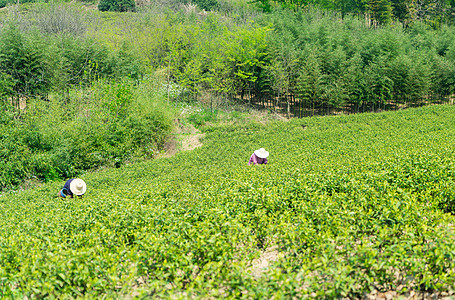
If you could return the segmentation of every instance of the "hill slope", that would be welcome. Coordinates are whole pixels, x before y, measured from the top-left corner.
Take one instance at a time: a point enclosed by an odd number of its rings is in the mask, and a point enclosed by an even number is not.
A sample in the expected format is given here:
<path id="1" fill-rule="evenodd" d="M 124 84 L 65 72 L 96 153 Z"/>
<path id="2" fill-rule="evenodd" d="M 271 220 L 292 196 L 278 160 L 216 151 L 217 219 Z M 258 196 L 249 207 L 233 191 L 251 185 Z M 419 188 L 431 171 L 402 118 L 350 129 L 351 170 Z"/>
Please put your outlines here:
<path id="1" fill-rule="evenodd" d="M 55 182 L 36 189 L 0 197 L 0 295 L 8 297 L 59 297 L 94 298 L 100 297 L 131 298 L 142 296 L 162 298 L 198 298 L 221 297 L 240 298 L 303 297 L 350 298 L 373 297 L 379 293 L 448 295 L 453 293 L 455 263 L 454 224 L 455 168 L 454 164 L 455 106 L 435 106 L 387 113 L 299 119 L 265 124 L 251 123 L 239 126 L 220 125 L 207 128 L 203 146 L 190 151 L 180 152 L 174 156 L 82 176 L 89 186 L 83 199 L 58 199 L 54 196 L 63 182 Z M 268 166 L 246 166 L 250 153 L 262 146 L 270 152 Z"/>

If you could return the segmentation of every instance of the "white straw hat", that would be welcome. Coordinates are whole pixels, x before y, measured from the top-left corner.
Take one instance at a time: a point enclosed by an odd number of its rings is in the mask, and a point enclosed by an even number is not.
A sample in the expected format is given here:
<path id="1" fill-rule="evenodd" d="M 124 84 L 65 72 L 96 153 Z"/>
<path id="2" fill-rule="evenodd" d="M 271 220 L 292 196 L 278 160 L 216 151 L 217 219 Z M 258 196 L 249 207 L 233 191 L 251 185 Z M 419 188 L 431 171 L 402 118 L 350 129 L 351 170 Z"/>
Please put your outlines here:
<path id="1" fill-rule="evenodd" d="M 86 183 L 81 179 L 73 179 L 70 184 L 70 189 L 72 193 L 79 196 L 84 194 L 86 191 Z"/>
<path id="2" fill-rule="evenodd" d="M 255 149 L 254 154 L 260 158 L 267 158 L 269 156 L 269 152 L 268 152 L 263 148 L 258 149 L 260 150 L 256 150 Z"/>

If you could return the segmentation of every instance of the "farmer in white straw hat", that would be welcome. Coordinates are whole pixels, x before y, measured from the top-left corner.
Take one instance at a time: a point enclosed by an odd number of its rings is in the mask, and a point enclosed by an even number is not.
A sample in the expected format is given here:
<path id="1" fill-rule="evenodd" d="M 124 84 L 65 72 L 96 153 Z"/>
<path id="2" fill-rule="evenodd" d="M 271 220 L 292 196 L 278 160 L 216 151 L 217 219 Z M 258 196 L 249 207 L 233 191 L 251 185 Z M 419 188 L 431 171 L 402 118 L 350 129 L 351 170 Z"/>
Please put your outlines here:
<path id="1" fill-rule="evenodd" d="M 66 196 L 70 196 L 70 198 L 73 198 L 73 195 L 82 196 L 86 191 L 86 184 L 82 179 L 74 178 L 66 181 L 63 188 L 59 191 L 58 196 L 61 197 L 65 198 Z"/>
<path id="2" fill-rule="evenodd" d="M 260 149 L 254 151 L 249 160 L 248 165 L 254 164 L 252 165 L 261 164 L 267 164 L 267 157 L 269 156 L 269 152 L 267 152 L 264 148 L 260 148 Z"/>

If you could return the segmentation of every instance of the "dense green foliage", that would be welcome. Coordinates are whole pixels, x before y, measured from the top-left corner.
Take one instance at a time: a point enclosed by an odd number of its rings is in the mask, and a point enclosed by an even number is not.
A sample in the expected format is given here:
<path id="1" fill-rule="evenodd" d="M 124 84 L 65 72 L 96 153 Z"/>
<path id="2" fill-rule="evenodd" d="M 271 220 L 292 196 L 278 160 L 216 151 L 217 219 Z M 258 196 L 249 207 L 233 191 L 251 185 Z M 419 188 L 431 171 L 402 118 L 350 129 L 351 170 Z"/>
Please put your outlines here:
<path id="1" fill-rule="evenodd" d="M 49 183 L 35 189 L 0 196 L 0 295 L 7 298 L 131 298 L 144 296 L 162 298 L 204 298 L 217 297 L 240 298 L 360 298 L 376 291 L 407 295 L 411 293 L 453 294 L 455 257 L 454 224 L 455 167 L 454 162 L 455 106 L 432 106 L 387 113 L 296 119 L 286 122 L 254 123 L 205 127 L 206 137 L 202 147 L 190 152 L 182 152 L 171 158 L 164 158 L 84 175 L 89 188 L 83 198 L 58 199 L 55 194 L 64 181 Z M 251 151 L 263 146 L 270 152 L 269 165 L 246 166 Z M 277 254 L 267 268 L 258 270 L 252 262 L 266 249 L 276 249 Z"/>
<path id="2" fill-rule="evenodd" d="M 115 11 L 120 12 L 135 11 L 136 9 L 136 5 L 134 0 L 100 0 L 98 5 L 98 9 L 101 11 Z"/>
<path id="3" fill-rule="evenodd" d="M 14 113 L 7 111 L 3 112 L 3 122 L 0 126 L 1 130 L 0 142 L 2 146 L 0 173 L 0 187 L 11 188 L 21 183 L 24 179 L 35 178 L 46 181 L 75 176 L 86 170 L 106 166 L 119 166 L 126 162 L 140 158 L 153 157 L 160 149 L 172 128 L 172 111 L 159 94 L 157 87 L 143 83 L 135 88 L 131 81 L 114 82 L 100 82 L 90 90 L 71 90 L 68 98 L 52 98 L 45 102 L 38 100 L 27 105 L 27 113 L 20 119 L 14 119 Z"/>
<path id="4" fill-rule="evenodd" d="M 448 97 L 454 93 L 454 57 L 450 53 L 454 44 L 445 39 L 454 40 L 454 32 L 450 27 L 439 30 L 436 36 L 434 31 L 422 25 L 416 25 L 411 29 L 405 30 L 400 27 L 385 27 L 372 30 L 356 17 L 346 17 L 342 19 L 336 16 L 318 11 L 311 11 L 293 14 L 284 11 L 271 16 L 274 30 L 269 39 L 270 64 L 264 78 L 270 78 L 270 86 L 276 95 L 281 95 L 284 101 L 295 101 L 299 109 L 297 115 L 307 115 L 309 109 L 319 108 L 339 110 L 345 108 L 352 111 L 362 111 L 366 109 L 385 108 L 390 104 L 440 100 Z"/>
<path id="5" fill-rule="evenodd" d="M 436 30 L 423 22 L 414 22 L 405 26 L 395 23 L 389 26 L 374 26 L 362 16 L 317 9 L 310 5 L 296 11 L 277 8 L 267 15 L 241 1 L 205 3 L 217 7 L 219 12 L 200 11 L 203 6 L 180 1 L 175 3 L 153 3 L 134 13 L 99 12 L 76 3 L 55 2 L 10 6 L 1 14 L 0 51 L 0 100 L 3 110 L 0 117 L 3 130 L 0 146 L 4 149 L 0 189 L 14 187 L 25 179 L 36 178 L 50 180 L 59 176 L 67 177 L 91 168 L 106 165 L 118 165 L 132 158 L 132 152 L 150 153 L 158 151 L 170 126 L 151 126 L 158 128 L 156 135 L 145 131 L 152 118 L 137 114 L 130 120 L 126 107 L 143 93 L 143 86 L 154 86 L 148 103 L 196 99 L 213 110 L 237 104 L 284 111 L 289 116 L 303 116 L 344 111 L 353 112 L 382 110 L 404 106 L 449 101 L 455 90 L 455 34 L 452 26 L 441 23 Z M 56 146 L 71 136 L 52 138 L 50 142 L 41 138 L 49 124 L 37 124 L 37 120 L 49 123 L 50 118 L 40 115 L 51 107 L 62 109 L 67 105 L 74 111 L 88 103 L 98 106 L 99 117 L 91 117 L 87 129 L 95 141 L 83 143 L 74 137 L 70 151 Z M 158 124 L 170 124 L 170 109 L 164 108 L 161 116 L 156 110 L 153 116 Z M 64 127 L 71 127 L 76 114 L 67 114 Z M 74 158 L 77 163 L 69 165 L 68 156 L 78 156 L 85 158 Z M 127 127 L 136 136 L 127 141 Z M 26 159 L 31 153 L 37 153 L 32 161 Z M 147 139 L 153 146 L 141 142 Z M 109 118 L 102 115 L 109 110 Z M 67 132 L 60 128 L 57 132 Z"/>
<path id="6" fill-rule="evenodd" d="M 289 10 L 275 10 L 271 13 L 253 16 L 253 9 L 248 14 L 239 8 L 229 13 L 229 18 L 217 13 L 196 14 L 196 10 L 185 6 L 187 10 L 156 12 L 157 7 L 124 17 L 85 11 L 74 4 L 52 3 L 47 5 L 37 5 L 23 12 L 14 12 L 6 19 L 0 40 L 0 65 L 2 69 L 1 91 L 15 99 L 16 107 L 21 97 L 44 96 L 50 91 L 67 89 L 68 85 L 79 84 L 89 85 L 94 79 L 129 76 L 138 80 L 148 73 L 159 72 L 166 77 L 168 88 L 176 84 L 188 97 L 199 98 L 204 93 L 209 93 L 213 103 L 234 101 L 263 106 L 273 109 L 285 107 L 288 114 L 302 116 L 322 111 L 360 111 L 391 108 L 395 106 L 446 100 L 455 92 L 455 39 L 453 26 L 443 24 L 435 30 L 421 21 L 407 27 L 396 24 L 388 26 L 373 27 L 361 17 L 350 14 L 342 15 L 310 7 L 296 12 Z M 17 14 L 28 16 L 19 18 Z"/>
<path id="7" fill-rule="evenodd" d="M 419 104 L 446 100 L 455 92 L 455 57 L 453 53 L 455 37 L 453 27 L 445 26 L 438 30 L 434 30 L 422 23 L 416 24 L 411 28 L 396 26 L 372 28 L 361 18 L 351 15 L 343 16 L 316 9 L 308 9 L 300 11 L 278 10 L 270 14 L 259 16 L 249 23 L 230 21 L 215 14 L 210 14 L 205 18 L 198 18 L 190 15 L 186 18 L 164 17 L 138 17 L 138 29 L 129 36 L 154 68 L 163 68 L 169 81 L 185 88 L 189 97 L 198 98 L 205 92 L 211 95 L 210 101 L 223 104 L 232 101 L 274 109 L 285 108 L 290 115 L 299 116 L 311 115 L 320 112 L 343 111 L 356 112 L 360 111 L 392 108 L 400 105 Z"/>
<path id="8" fill-rule="evenodd" d="M 407 25 L 419 21 L 426 21 L 435 26 L 445 22 L 449 22 L 453 24 L 454 20 L 455 4 L 453 0 L 362 0 L 264 0 L 255 0 L 254 2 L 265 11 L 270 12 L 277 4 L 281 7 L 296 10 L 312 5 L 340 12 L 343 14 L 352 14 L 365 15 L 367 20 L 374 25 L 383 24 L 387 24 L 398 21 Z"/>
<path id="9" fill-rule="evenodd" d="M 354 112 L 446 101 L 455 93 L 455 35 L 451 17 L 454 1 L 363 1 L 258 1 L 266 15 L 244 1 L 162 1 L 141 7 L 138 12 L 101 12 L 72 3 L 56 2 L 9 6 L 0 16 L 0 190 L 0 298 L 132 298 L 136 297 L 181 298 L 361 298 L 377 292 L 453 294 L 455 285 L 453 232 L 455 106 L 436 106 L 375 114 L 347 115 L 262 123 L 251 121 L 233 125 L 203 126 L 217 119 L 217 109 L 239 104 L 286 111 L 289 116 L 313 115 L 319 112 L 344 111 Z M 204 110 L 190 115 L 189 120 L 205 130 L 204 147 L 169 158 L 141 161 L 156 156 L 173 127 L 174 103 L 197 100 Z M 80 176 L 89 184 L 84 198 L 58 199 L 55 195 L 67 177 Z M 249 167 L 245 164 L 253 150 L 263 146 L 271 153 L 269 165 Z M 267 269 L 259 269 L 253 261 L 265 252 L 277 254 Z M 40 187 L 18 192 L 10 191 L 28 180 L 42 182 Z"/>
<path id="10" fill-rule="evenodd" d="M 51 3 L 31 7 L 24 11 L 11 10 L 4 22 L 0 37 L 0 101 L 2 109 L 0 113 L 0 146 L 2 150 L 0 157 L 0 190 L 16 188 L 27 180 L 44 181 L 75 176 L 86 170 L 106 166 L 118 166 L 133 160 L 153 157 L 161 148 L 172 127 L 172 108 L 164 101 L 166 94 L 161 86 L 163 80 L 151 74 L 144 78 L 144 67 L 139 56 L 134 54 L 128 45 L 122 44 L 115 48 L 88 35 L 88 31 L 94 19 L 76 4 Z M 23 19 L 22 14 L 29 16 Z"/>
<path id="11" fill-rule="evenodd" d="M 279 10 L 270 14 L 258 16 L 246 22 L 235 17 L 229 19 L 214 13 L 202 16 L 193 14 L 167 14 L 163 15 L 137 14 L 122 26 L 130 34 L 124 39 L 154 69 L 161 70 L 167 78 L 169 86 L 177 85 L 185 90 L 185 94 L 178 95 L 177 99 L 184 97 L 196 98 L 204 101 L 202 95 L 209 93 L 211 105 L 236 102 L 276 109 L 284 107 L 291 115 L 302 116 L 323 111 L 360 111 L 392 108 L 397 106 L 447 100 L 455 88 L 453 44 L 455 39 L 453 28 L 447 25 L 435 31 L 421 22 L 408 28 L 394 26 L 373 28 L 361 18 L 350 15 L 342 16 L 312 8 L 300 11 Z"/>
<path id="12" fill-rule="evenodd" d="M 455 278 L 453 215 L 455 211 L 454 106 L 436 106 L 375 114 L 320 117 L 263 123 L 251 121 L 204 127 L 219 117 L 216 109 L 236 104 L 258 105 L 271 111 L 283 108 L 291 116 L 304 116 L 331 110 L 356 112 L 449 100 L 455 90 L 455 36 L 451 16 L 454 1 L 364 1 L 260 1 L 261 8 L 270 12 L 264 15 L 244 1 L 202 1 L 196 2 L 178 1 L 158 1 L 135 12 L 101 12 L 72 3 L 57 2 L 10 6 L 1 13 L 0 55 L 0 190 L 0 298 L 130 298 L 139 297 L 178 298 L 361 298 L 376 292 L 454 294 Z M 188 118 L 205 131 L 204 147 L 169 158 L 141 161 L 156 156 L 172 129 L 175 102 L 198 100 L 206 109 Z M 62 199 L 55 197 L 67 177 L 80 176 L 89 184 L 84 198 Z M 245 164 L 253 150 L 263 146 L 271 153 L 269 165 L 249 167 Z M 265 253 L 276 253 L 268 268 L 258 269 L 254 261 Z M 42 186 L 19 192 L 7 191 L 36 178 Z"/>

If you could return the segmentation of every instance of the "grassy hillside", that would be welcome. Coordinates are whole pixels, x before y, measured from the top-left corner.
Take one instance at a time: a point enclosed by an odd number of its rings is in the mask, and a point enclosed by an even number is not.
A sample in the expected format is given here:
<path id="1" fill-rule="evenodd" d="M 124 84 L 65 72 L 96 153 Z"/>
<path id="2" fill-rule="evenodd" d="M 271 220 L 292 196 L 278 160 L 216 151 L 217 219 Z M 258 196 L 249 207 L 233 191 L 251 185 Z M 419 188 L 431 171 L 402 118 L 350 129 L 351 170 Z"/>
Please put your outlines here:
<path id="1" fill-rule="evenodd" d="M 362 15 L 340 14 L 309 5 L 303 9 L 278 8 L 268 13 L 259 11 L 256 5 L 246 0 L 202 0 L 192 4 L 179 0 L 142 1 L 143 6 L 135 12 L 104 12 L 97 10 L 94 2 L 88 6 L 79 2 L 37 1 L 8 6 L 0 12 L 0 192 L 19 189 L 33 182 L 45 182 L 77 176 L 88 171 L 156 157 L 172 129 L 173 107 L 190 102 L 212 112 L 205 116 L 196 116 L 194 123 L 212 118 L 213 111 L 242 107 L 298 117 L 395 109 L 440 103 L 453 103 L 455 91 L 455 29 L 441 20 L 433 28 L 424 22 L 378 26 L 367 21 L 373 14 Z M 205 4 L 214 4 L 215 9 L 209 12 Z M 338 5 L 324 7 L 339 10 Z"/>
<path id="2" fill-rule="evenodd" d="M 348 115 L 262 123 L 250 122 L 243 125 L 217 125 L 203 127 L 206 134 L 203 146 L 191 151 L 179 152 L 174 156 L 83 175 L 89 187 L 83 199 L 58 199 L 55 195 L 64 182 L 48 183 L 39 188 L 0 196 L 0 296 L 8 298 L 132 298 L 145 296 L 157 298 L 307 298 L 359 298 L 387 293 L 391 295 L 450 295 L 454 293 L 455 273 L 454 216 L 455 180 L 455 107 L 444 105 L 375 114 Z M 261 146 L 270 151 L 269 164 L 265 166 L 247 166 L 249 155 Z"/>

